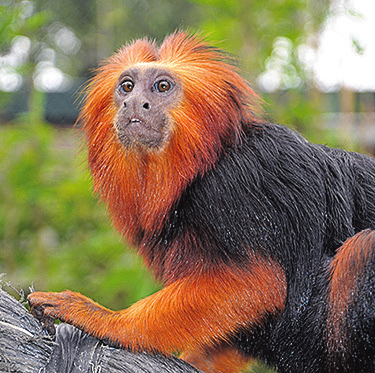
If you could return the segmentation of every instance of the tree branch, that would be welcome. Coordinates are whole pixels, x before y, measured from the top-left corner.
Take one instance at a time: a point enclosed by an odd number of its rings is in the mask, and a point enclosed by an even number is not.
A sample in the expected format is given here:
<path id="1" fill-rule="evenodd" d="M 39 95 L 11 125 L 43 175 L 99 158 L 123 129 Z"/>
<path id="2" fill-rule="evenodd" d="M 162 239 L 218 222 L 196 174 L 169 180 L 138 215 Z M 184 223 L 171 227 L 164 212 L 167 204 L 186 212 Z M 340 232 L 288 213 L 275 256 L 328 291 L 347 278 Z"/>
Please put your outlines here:
<path id="1" fill-rule="evenodd" d="M 0 371 L 22 373 L 30 372 L 53 373 L 76 373 L 89 372 L 130 373 L 152 372 L 171 373 L 199 373 L 196 369 L 185 362 L 175 357 L 165 357 L 161 355 L 142 353 L 135 354 L 125 350 L 113 348 L 67 324 L 58 325 L 55 339 L 48 335 L 38 320 L 34 318 L 22 304 L 2 289 L 0 283 Z"/>

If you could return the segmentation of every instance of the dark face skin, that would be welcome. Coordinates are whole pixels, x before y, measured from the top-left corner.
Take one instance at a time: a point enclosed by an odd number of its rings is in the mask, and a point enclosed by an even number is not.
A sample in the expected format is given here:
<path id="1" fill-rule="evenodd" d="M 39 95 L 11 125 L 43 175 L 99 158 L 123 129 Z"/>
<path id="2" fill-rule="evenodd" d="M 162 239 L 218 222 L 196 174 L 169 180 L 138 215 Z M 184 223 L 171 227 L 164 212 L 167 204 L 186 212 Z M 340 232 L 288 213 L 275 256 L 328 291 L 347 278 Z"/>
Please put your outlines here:
<path id="1" fill-rule="evenodd" d="M 115 104 L 118 110 L 115 120 L 115 127 L 117 131 L 119 140 L 124 146 L 129 147 L 136 146 L 142 149 L 149 150 L 156 150 L 162 148 L 167 141 L 170 134 L 171 128 L 169 110 L 178 104 L 182 95 L 182 89 L 178 80 L 170 71 L 156 67 L 135 67 L 125 70 L 119 77 L 117 86 L 114 93 Z"/>

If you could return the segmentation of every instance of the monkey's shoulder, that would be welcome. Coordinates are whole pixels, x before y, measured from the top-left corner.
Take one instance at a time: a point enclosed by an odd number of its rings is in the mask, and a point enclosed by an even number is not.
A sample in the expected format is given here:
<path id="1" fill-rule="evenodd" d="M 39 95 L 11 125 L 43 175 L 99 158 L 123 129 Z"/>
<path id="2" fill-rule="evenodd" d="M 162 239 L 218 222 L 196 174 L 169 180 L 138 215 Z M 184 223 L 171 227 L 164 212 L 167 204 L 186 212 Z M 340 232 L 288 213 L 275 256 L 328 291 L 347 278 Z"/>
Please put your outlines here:
<path id="1" fill-rule="evenodd" d="M 183 224 L 190 223 L 200 230 L 210 232 L 210 240 L 219 240 L 226 252 L 244 245 L 243 239 L 250 238 L 244 243 L 248 246 L 265 239 L 269 242 L 282 242 L 280 237 L 300 236 L 311 242 L 323 240 L 325 231 L 330 242 L 329 249 L 334 248 L 354 230 L 366 227 L 375 216 L 375 212 L 371 208 L 375 203 L 375 176 L 375 162 L 373 158 L 360 154 L 311 143 L 289 128 L 274 124 L 268 124 L 255 129 L 244 137 L 241 144 L 226 150 L 212 169 L 195 179 L 184 192 L 177 206 L 178 213 L 183 215 Z M 353 200 L 359 201 L 354 206 Z"/>

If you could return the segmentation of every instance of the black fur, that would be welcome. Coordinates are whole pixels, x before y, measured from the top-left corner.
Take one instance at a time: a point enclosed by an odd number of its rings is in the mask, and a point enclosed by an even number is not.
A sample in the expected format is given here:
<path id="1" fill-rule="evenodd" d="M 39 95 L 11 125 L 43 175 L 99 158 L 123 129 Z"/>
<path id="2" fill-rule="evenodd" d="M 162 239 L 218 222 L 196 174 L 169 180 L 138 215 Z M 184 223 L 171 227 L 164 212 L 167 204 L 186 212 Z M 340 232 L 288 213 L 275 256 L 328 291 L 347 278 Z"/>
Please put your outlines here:
<path id="1" fill-rule="evenodd" d="M 312 144 L 291 130 L 278 125 L 269 124 L 255 127 L 236 149 L 227 149 L 213 169 L 193 182 L 182 196 L 158 245 L 164 245 L 168 259 L 169 242 L 188 232 L 195 232 L 201 241 L 189 251 L 182 247 L 179 255 L 175 255 L 176 266 L 201 258 L 209 265 L 234 263 L 240 266 L 250 259 L 248 254 L 251 250 L 271 257 L 279 262 L 286 273 L 288 289 L 286 307 L 281 317 L 271 316 L 260 325 L 250 331 L 245 331 L 235 338 L 237 346 L 245 353 L 262 359 L 282 372 L 322 372 L 337 371 L 366 372 L 375 370 L 374 345 L 374 267 L 369 264 L 356 305 L 351 310 L 347 328 L 354 344 L 353 359 L 332 362 L 334 353 L 328 350 L 326 340 L 327 288 L 329 281 L 327 269 L 336 251 L 346 239 L 366 228 L 375 228 L 375 161 L 370 157 L 324 146 Z M 167 277 L 169 273 L 163 273 L 161 277 Z"/>

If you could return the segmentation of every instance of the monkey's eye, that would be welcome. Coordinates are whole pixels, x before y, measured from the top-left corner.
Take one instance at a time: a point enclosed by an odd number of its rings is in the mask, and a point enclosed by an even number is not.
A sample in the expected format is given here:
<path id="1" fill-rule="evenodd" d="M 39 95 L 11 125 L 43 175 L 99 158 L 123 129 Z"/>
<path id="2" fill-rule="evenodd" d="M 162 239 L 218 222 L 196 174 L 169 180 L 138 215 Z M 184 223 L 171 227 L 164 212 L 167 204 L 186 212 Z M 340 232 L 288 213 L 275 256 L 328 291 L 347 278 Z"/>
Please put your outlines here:
<path id="1" fill-rule="evenodd" d="M 126 92 L 130 92 L 132 91 L 134 87 L 134 83 L 130 80 L 124 80 L 126 81 L 122 82 L 120 86 L 123 91 Z"/>
<path id="2" fill-rule="evenodd" d="M 171 89 L 172 85 L 168 80 L 161 80 L 157 82 L 156 82 L 153 87 L 157 92 L 166 92 Z"/>

